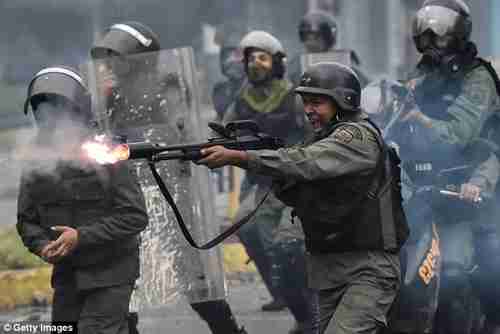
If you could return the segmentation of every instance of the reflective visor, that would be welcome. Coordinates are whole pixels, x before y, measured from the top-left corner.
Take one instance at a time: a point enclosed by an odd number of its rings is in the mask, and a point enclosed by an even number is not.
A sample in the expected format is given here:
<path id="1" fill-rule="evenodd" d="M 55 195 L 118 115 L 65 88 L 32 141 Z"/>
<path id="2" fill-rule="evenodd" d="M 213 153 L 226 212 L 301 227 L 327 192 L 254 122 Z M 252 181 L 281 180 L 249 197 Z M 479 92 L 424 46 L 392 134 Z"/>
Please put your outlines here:
<path id="1" fill-rule="evenodd" d="M 459 13 L 445 7 L 437 6 L 426 6 L 418 11 L 413 22 L 412 32 L 414 37 L 418 36 L 428 30 L 430 30 L 438 36 L 443 36 L 451 33 L 452 34 L 461 33 L 464 31 L 463 22 Z"/>

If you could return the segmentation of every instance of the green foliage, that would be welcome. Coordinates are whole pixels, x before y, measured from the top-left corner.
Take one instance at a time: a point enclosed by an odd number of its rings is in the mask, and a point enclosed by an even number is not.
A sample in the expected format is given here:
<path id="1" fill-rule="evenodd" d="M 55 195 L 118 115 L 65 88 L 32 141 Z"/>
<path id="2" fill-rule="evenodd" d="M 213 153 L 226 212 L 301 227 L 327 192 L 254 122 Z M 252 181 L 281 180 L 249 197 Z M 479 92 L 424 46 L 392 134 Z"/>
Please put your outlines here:
<path id="1" fill-rule="evenodd" d="M 24 246 L 19 236 L 15 227 L 11 226 L 0 230 L 0 270 L 6 270 L 25 269 L 43 266 L 44 262 L 36 256 L 29 252 Z"/>
<path id="2" fill-rule="evenodd" d="M 47 304 L 51 303 L 53 291 L 50 285 L 51 266 L 45 266 L 34 269 L 28 270 L 5 271 L 0 273 L 0 311 L 9 310 L 22 306 Z"/>

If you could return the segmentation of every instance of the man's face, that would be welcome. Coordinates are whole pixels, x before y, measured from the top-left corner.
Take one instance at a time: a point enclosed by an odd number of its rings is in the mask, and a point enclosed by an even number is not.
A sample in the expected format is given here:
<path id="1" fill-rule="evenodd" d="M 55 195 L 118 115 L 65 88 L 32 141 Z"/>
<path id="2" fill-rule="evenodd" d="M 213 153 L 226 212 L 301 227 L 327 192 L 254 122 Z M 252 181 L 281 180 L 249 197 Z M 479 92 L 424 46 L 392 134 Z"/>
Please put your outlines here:
<path id="1" fill-rule="evenodd" d="M 254 50 L 249 53 L 248 58 L 248 78 L 251 82 L 256 83 L 263 82 L 271 78 L 272 74 L 273 59 L 272 55 L 264 51 Z"/>
<path id="2" fill-rule="evenodd" d="M 327 46 L 325 40 L 320 36 L 322 35 L 318 32 L 307 32 L 304 38 L 304 45 L 308 53 L 316 53 L 323 52 L 327 51 Z"/>
<path id="3" fill-rule="evenodd" d="M 319 131 L 331 121 L 335 117 L 337 113 L 337 109 L 331 98 L 323 95 L 307 94 L 303 94 L 302 99 L 304 107 L 304 110 L 315 131 Z"/>

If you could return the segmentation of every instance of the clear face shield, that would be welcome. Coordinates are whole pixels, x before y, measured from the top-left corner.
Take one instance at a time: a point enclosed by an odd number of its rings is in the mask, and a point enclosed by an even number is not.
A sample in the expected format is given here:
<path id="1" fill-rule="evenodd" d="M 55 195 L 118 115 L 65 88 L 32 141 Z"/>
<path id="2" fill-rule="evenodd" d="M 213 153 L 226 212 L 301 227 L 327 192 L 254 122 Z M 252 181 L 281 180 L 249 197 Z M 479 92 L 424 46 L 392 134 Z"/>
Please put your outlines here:
<path id="1" fill-rule="evenodd" d="M 460 30 L 461 15 L 455 11 L 441 6 L 426 6 L 418 11 L 414 20 L 412 30 L 413 36 L 418 36 L 428 30 L 430 30 L 439 36 L 464 32 Z"/>
<path id="2" fill-rule="evenodd" d="M 439 6 L 426 6 L 418 11 L 412 25 L 412 33 L 418 50 L 423 53 L 427 48 L 434 47 L 440 49 L 450 48 L 454 38 L 460 36 L 465 36 L 466 30 L 465 21 L 461 15 L 453 10 Z"/>

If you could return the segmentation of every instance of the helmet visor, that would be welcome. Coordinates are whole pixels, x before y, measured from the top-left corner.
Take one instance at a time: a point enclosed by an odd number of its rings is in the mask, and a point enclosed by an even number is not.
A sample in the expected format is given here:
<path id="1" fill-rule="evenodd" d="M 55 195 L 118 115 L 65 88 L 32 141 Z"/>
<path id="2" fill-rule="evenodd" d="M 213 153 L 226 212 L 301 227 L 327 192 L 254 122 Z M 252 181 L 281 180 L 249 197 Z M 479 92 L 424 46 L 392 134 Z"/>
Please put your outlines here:
<path id="1" fill-rule="evenodd" d="M 418 11 L 413 22 L 412 32 L 414 37 L 419 36 L 428 30 L 432 31 L 438 36 L 444 36 L 450 34 L 464 34 L 464 30 L 463 19 L 459 13 L 445 7 L 437 6 L 426 6 Z"/>

